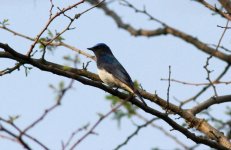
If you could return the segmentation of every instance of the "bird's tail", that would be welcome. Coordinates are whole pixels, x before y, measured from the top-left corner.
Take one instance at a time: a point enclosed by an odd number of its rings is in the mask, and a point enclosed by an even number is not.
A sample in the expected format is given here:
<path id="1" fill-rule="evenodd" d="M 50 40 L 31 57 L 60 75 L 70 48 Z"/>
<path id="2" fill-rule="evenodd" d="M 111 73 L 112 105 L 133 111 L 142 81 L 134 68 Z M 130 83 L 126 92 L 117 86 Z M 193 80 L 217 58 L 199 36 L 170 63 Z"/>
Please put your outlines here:
<path id="1" fill-rule="evenodd" d="M 140 93 L 136 88 L 134 92 L 135 92 L 135 93 L 139 98 L 145 106 L 147 106 L 146 102 L 145 102 Z"/>

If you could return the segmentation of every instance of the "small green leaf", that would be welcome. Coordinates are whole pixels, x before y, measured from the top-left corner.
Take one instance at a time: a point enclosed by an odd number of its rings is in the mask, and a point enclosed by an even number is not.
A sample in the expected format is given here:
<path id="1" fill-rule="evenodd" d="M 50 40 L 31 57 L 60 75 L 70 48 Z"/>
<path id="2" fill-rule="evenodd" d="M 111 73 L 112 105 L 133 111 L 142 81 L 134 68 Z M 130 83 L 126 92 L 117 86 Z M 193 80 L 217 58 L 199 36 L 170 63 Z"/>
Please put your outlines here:
<path id="1" fill-rule="evenodd" d="M 60 81 L 62 82 L 59 82 L 59 88 L 60 90 L 64 89 L 65 84 L 64 81 Z"/>
<path id="2" fill-rule="evenodd" d="M 134 83 L 135 88 L 139 88 L 139 84 L 137 80 L 135 80 Z"/>
<path id="3" fill-rule="evenodd" d="M 9 20 L 8 19 L 4 19 L 1 23 L 0 21 L 0 24 L 4 27 L 8 25 L 10 25 L 9 22 Z"/>
<path id="4" fill-rule="evenodd" d="M 123 117 L 124 118 L 126 115 L 122 110 L 118 110 L 114 112 L 114 115 L 112 119 L 116 120 L 117 122 L 118 127 L 122 126 L 121 125 L 121 121 Z"/>
<path id="5" fill-rule="evenodd" d="M 52 32 L 50 32 L 52 31 L 48 29 L 48 37 L 53 38 L 54 36 Z"/>
<path id="6" fill-rule="evenodd" d="M 113 106 L 119 102 L 121 100 L 117 97 L 112 95 L 106 95 L 106 99 L 110 101 L 111 101 L 111 102 Z"/>
<path id="7" fill-rule="evenodd" d="M 9 118 L 8 122 L 12 123 L 20 117 L 20 115 L 16 115 L 14 116 L 9 116 Z"/>
<path id="8" fill-rule="evenodd" d="M 121 123 L 122 118 L 127 117 L 127 118 L 131 118 L 134 114 L 135 115 L 138 108 L 138 107 L 131 105 L 131 103 L 127 102 L 126 101 L 123 105 L 123 107 L 119 110 L 115 111 L 114 114 L 113 119 L 117 121 L 119 128 Z M 106 99 L 110 101 L 113 106 L 122 101 L 117 97 L 112 95 L 106 95 Z"/>
<path id="9" fill-rule="evenodd" d="M 55 40 L 57 42 L 63 42 L 61 41 L 65 40 L 62 36 L 58 36 Z"/>
<path id="10" fill-rule="evenodd" d="M 97 113 L 97 114 L 100 118 L 105 116 L 101 113 Z"/>

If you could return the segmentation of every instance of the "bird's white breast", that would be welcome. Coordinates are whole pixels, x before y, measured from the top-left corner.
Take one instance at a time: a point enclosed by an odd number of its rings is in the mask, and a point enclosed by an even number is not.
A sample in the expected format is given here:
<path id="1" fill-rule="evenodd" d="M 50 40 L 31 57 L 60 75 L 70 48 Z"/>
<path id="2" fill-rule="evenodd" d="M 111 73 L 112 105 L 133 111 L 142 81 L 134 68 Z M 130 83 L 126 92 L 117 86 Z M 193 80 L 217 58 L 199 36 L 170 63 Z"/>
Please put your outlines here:
<path id="1" fill-rule="evenodd" d="M 128 86 L 115 77 L 114 76 L 103 69 L 98 69 L 98 74 L 101 80 L 108 85 L 114 87 L 119 87 L 127 90 L 132 93 L 134 93 L 134 91 Z"/>
<path id="2" fill-rule="evenodd" d="M 110 86 L 117 86 L 115 84 L 116 80 L 114 76 L 103 69 L 98 69 L 98 74 L 100 78 L 102 81 Z"/>

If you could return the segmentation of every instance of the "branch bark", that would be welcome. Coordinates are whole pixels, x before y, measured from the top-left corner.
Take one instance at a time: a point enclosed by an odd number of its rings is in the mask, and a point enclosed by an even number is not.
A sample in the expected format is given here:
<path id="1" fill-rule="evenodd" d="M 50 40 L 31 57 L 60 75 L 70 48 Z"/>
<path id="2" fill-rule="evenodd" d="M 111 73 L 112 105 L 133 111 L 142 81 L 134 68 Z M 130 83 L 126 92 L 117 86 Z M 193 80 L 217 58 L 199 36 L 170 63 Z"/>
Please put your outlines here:
<path id="1" fill-rule="evenodd" d="M 220 4 L 224 7 L 229 14 L 231 14 L 231 1 L 229 0 L 219 0 Z"/>
<path id="2" fill-rule="evenodd" d="M 195 115 L 196 114 L 206 109 L 215 104 L 218 104 L 227 102 L 231 102 L 231 95 L 225 95 L 227 96 L 212 97 L 209 99 L 196 106 L 191 109 L 190 108 L 191 113 Z"/>

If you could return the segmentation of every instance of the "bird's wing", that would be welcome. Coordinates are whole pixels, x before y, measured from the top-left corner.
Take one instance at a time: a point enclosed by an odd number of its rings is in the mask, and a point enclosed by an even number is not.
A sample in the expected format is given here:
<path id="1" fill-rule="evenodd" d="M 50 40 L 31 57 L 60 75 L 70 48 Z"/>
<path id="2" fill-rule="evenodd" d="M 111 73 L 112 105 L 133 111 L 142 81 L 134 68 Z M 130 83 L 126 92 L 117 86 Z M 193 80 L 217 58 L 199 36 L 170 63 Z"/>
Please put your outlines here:
<path id="1" fill-rule="evenodd" d="M 100 66 L 115 77 L 122 82 L 130 87 L 133 91 L 141 100 L 146 107 L 147 105 L 143 99 L 140 93 L 136 88 L 135 90 L 134 84 L 131 79 L 131 78 L 127 72 L 124 68 L 119 62 L 116 58 L 112 57 L 109 59 L 110 58 L 105 59 L 106 63 L 102 63 Z"/>
<path id="2" fill-rule="evenodd" d="M 106 71 L 110 73 L 114 76 L 119 80 L 127 85 L 133 90 L 134 90 L 134 85 L 131 79 L 131 78 L 127 72 L 124 68 L 119 62 L 119 61 L 115 59 L 111 59 L 110 61 L 112 62 L 108 63 L 104 63 L 103 67 Z"/>

